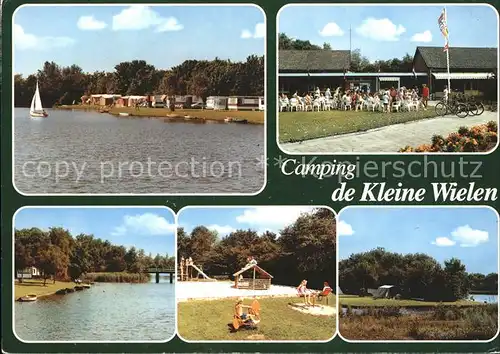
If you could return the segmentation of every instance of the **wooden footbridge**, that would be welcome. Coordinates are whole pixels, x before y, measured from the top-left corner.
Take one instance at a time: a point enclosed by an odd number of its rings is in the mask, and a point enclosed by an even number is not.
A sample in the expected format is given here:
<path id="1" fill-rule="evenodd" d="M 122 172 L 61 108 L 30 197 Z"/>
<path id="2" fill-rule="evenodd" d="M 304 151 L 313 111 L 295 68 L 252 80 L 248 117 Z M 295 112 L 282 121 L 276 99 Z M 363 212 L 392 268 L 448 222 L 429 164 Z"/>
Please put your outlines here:
<path id="1" fill-rule="evenodd" d="M 155 273 L 156 279 L 156 283 L 159 283 L 160 279 L 160 274 L 169 274 L 170 279 L 170 283 L 173 283 L 173 280 L 175 272 L 175 268 L 173 267 L 171 268 L 147 268 L 145 271 L 145 273 L 151 273 L 149 274 Z"/>

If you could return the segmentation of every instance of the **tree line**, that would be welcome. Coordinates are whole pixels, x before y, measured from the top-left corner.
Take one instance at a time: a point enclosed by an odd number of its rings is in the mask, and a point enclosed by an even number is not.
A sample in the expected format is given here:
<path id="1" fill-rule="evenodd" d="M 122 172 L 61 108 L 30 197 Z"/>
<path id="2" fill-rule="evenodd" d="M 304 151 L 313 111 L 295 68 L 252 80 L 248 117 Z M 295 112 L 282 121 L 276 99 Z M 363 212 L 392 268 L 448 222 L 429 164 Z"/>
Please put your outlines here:
<path id="1" fill-rule="evenodd" d="M 36 267 L 40 272 L 44 282 L 51 277 L 55 280 L 76 280 L 87 273 L 98 272 L 117 272 L 142 273 L 146 268 L 157 267 L 171 268 L 175 266 L 175 258 L 168 255 L 146 255 L 143 249 L 138 249 L 134 247 L 126 248 L 87 234 L 80 234 L 73 238 L 69 231 L 59 227 L 54 227 L 46 231 L 36 228 L 15 229 L 15 270 L 16 274 L 29 267 Z"/>
<path id="2" fill-rule="evenodd" d="M 203 271 L 210 276 L 230 276 L 246 265 L 248 256 L 253 256 L 257 261 L 259 266 L 274 276 L 272 282 L 276 284 L 296 286 L 305 278 L 311 288 L 322 288 L 324 281 L 328 281 L 331 285 L 335 284 L 336 265 L 336 227 L 334 214 L 326 209 L 319 209 L 311 213 L 302 215 L 293 223 L 280 230 L 278 234 L 268 231 L 260 234 L 254 230 L 237 230 L 222 238 L 214 231 L 209 229 L 205 226 L 197 226 L 188 235 L 183 228 L 179 228 L 177 233 L 178 259 L 192 257 L 194 264 L 203 266 Z"/>
<path id="3" fill-rule="evenodd" d="M 430 256 L 421 253 L 409 254 L 401 254 L 389 252 L 382 248 L 378 248 L 368 252 L 353 254 L 348 258 L 339 262 L 339 285 L 342 291 L 349 294 L 365 294 L 368 288 L 377 288 L 382 285 L 394 285 L 400 291 L 400 295 L 404 298 L 419 298 L 431 301 L 453 301 L 466 298 L 472 289 L 497 292 L 498 282 L 498 275 L 494 273 L 486 275 L 478 274 L 468 274 L 465 265 L 458 259 L 454 258 L 445 261 L 443 265 Z"/>
<path id="4" fill-rule="evenodd" d="M 411 72 L 413 68 L 413 56 L 407 53 L 403 58 L 394 58 L 386 60 L 377 60 L 372 62 L 366 57 L 362 55 L 360 49 L 355 49 L 351 51 L 350 60 L 350 66 L 349 70 L 353 72 Z M 307 40 L 294 39 L 289 37 L 284 33 L 279 33 L 279 50 L 333 50 L 330 44 L 325 42 L 322 46 L 314 44 Z"/>
<path id="5" fill-rule="evenodd" d="M 195 95 L 200 97 L 205 101 L 208 96 L 228 96 L 232 95 L 245 96 L 264 96 L 264 56 L 251 55 L 243 62 L 236 62 L 216 58 L 212 60 L 187 60 L 169 70 L 159 69 L 143 60 L 137 60 L 122 62 L 116 65 L 113 72 L 98 71 L 91 73 L 84 72 L 82 68 L 76 65 L 66 66 L 60 66 L 54 62 L 45 62 L 42 68 L 38 72 L 25 77 L 19 74 L 14 76 L 15 102 L 15 107 L 26 107 L 30 105 L 38 79 L 42 103 L 47 106 L 78 103 L 83 95 L 98 94 L 143 95 L 163 94 L 168 95 Z"/>

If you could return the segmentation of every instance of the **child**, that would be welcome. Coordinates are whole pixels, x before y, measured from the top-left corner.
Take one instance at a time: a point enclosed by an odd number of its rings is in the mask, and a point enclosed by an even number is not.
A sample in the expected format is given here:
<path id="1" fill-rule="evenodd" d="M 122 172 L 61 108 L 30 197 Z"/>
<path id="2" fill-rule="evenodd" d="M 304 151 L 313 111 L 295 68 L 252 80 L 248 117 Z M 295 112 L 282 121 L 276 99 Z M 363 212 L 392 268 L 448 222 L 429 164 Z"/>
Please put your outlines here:
<path id="1" fill-rule="evenodd" d="M 235 314 L 241 318 L 241 320 L 245 321 L 249 320 L 253 320 L 252 316 L 249 314 L 244 312 L 244 309 L 248 309 L 252 307 L 251 306 L 245 305 L 243 305 L 243 298 L 239 298 L 236 303 L 235 306 Z"/>
<path id="2" fill-rule="evenodd" d="M 383 103 L 384 107 L 384 112 L 389 112 L 389 95 L 387 91 L 385 91 L 382 98 Z"/>

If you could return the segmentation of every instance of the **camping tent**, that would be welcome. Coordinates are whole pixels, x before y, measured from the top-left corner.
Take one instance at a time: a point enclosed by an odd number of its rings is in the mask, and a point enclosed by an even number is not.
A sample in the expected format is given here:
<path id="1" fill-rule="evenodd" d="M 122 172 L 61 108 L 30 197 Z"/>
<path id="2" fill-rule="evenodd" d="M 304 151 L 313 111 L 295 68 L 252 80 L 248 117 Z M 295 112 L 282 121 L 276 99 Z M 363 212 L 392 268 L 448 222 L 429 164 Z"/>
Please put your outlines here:
<path id="1" fill-rule="evenodd" d="M 397 288 L 393 285 L 383 285 L 376 289 L 371 289 L 368 291 L 372 294 L 374 299 L 383 298 L 393 298 L 396 296 L 397 292 Z"/>

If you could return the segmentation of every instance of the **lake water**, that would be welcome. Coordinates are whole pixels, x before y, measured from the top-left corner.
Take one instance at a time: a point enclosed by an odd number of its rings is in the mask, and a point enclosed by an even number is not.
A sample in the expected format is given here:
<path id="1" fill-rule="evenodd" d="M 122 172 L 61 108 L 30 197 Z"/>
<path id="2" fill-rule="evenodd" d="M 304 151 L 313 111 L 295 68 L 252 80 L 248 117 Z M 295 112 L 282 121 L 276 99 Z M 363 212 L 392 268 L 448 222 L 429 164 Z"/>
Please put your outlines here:
<path id="1" fill-rule="evenodd" d="M 264 184 L 264 168 L 261 161 L 264 151 L 264 125 L 173 122 L 160 118 L 143 118 L 119 117 L 95 112 L 50 110 L 48 119 L 30 119 L 28 109 L 15 107 L 15 184 L 20 191 L 26 193 L 125 193 L 130 194 L 145 193 L 257 193 Z"/>
<path id="2" fill-rule="evenodd" d="M 145 284 L 97 283 L 90 289 L 59 296 L 53 296 L 40 299 L 32 303 L 16 302 L 14 307 L 15 329 L 18 336 L 24 341 L 144 341 L 155 340 L 160 341 L 169 339 L 175 332 L 175 285 L 169 283 L 168 278 L 162 278 L 158 284 L 153 282 Z"/>
<path id="3" fill-rule="evenodd" d="M 485 303 L 483 302 L 490 303 L 498 303 L 498 295 L 484 294 L 474 294 L 470 295 L 474 298 L 474 301 L 480 302 Z"/>

